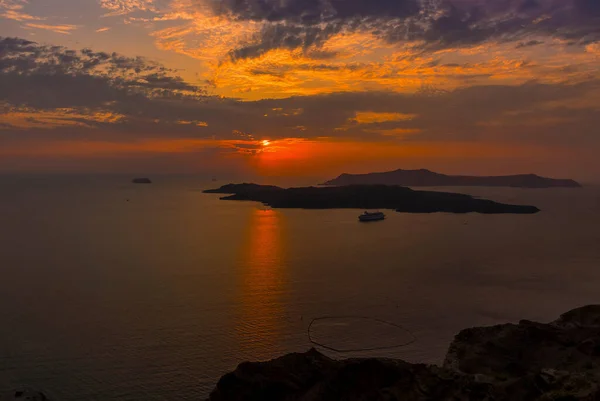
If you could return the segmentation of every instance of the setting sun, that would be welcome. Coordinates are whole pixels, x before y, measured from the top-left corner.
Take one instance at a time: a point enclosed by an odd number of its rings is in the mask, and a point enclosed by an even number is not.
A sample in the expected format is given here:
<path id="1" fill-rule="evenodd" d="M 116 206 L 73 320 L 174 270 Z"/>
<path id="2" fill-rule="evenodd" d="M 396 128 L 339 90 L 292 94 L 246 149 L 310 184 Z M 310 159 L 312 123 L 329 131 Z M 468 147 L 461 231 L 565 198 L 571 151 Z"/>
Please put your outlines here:
<path id="1" fill-rule="evenodd" d="M 263 146 L 269 146 L 271 142 L 268 140 L 263 140 L 262 143 Z"/>

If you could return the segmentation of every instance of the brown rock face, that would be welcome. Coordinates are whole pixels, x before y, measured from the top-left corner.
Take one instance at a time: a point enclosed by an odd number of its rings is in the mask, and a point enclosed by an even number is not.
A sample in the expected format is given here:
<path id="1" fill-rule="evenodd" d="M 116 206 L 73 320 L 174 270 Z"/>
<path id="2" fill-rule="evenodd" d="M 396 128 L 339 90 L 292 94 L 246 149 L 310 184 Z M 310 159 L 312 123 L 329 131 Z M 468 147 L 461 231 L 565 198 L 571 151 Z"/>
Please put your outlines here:
<path id="1" fill-rule="evenodd" d="M 347 401 L 404 400 L 416 401 L 435 400 L 461 401 L 482 400 L 600 400 L 600 306 L 588 306 L 565 313 L 557 321 L 547 324 L 524 321 L 519 323 L 464 330 L 456 336 L 449 349 L 443 367 L 430 366 L 389 359 L 361 359 L 333 360 L 312 349 L 306 353 L 290 354 L 268 362 L 243 363 L 233 372 L 223 376 L 210 396 L 210 401 L 324 401 L 343 400 Z"/>
<path id="2" fill-rule="evenodd" d="M 559 319 L 549 324 L 521 321 L 518 325 L 507 324 L 490 327 L 474 328 L 464 330 L 459 333 L 451 344 L 444 363 L 444 367 L 468 374 L 478 373 L 501 379 L 516 378 L 545 369 L 552 369 L 573 372 L 592 373 L 596 372 L 600 374 L 600 306 L 587 306 L 563 314 Z"/>

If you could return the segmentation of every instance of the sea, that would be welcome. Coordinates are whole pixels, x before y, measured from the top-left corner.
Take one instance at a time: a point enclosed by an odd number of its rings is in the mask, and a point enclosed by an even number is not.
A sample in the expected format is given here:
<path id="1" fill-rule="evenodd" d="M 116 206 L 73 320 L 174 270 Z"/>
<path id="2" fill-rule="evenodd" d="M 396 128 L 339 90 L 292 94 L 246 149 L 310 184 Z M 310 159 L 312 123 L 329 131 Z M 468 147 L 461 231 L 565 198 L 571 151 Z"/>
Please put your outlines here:
<path id="1" fill-rule="evenodd" d="M 53 401 L 90 400 L 205 400 L 222 376 L 244 361 L 265 361 L 290 352 L 303 352 L 314 346 L 332 358 L 363 357 L 391 357 L 416 362 L 440 364 L 453 337 L 463 328 L 515 322 L 524 319 L 546 322 L 575 307 L 600 302 L 600 187 L 592 185 L 579 189 L 426 188 L 464 193 L 497 201 L 538 206 L 542 211 L 536 215 L 410 214 L 387 211 L 386 221 L 360 225 L 357 218 L 361 210 L 321 210 L 271 209 L 255 202 L 224 201 L 201 190 L 226 184 L 201 177 L 159 176 L 150 185 L 131 184 L 131 176 L 27 176 L 0 175 L 0 395 L 22 388 L 42 391 Z"/>

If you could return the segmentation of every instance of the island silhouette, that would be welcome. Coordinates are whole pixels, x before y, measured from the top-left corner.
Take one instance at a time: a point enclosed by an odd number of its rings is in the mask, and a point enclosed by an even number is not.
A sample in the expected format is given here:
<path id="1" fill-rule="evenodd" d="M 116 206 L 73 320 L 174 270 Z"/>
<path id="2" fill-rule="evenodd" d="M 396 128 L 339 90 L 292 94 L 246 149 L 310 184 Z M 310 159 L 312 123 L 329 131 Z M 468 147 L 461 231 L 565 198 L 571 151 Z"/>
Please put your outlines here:
<path id="1" fill-rule="evenodd" d="M 132 179 L 132 183 L 137 184 L 151 184 L 152 182 L 149 178 L 143 177 L 139 178 L 134 178 Z"/>
<path id="2" fill-rule="evenodd" d="M 274 208 L 292 208 L 315 209 L 349 208 L 364 209 L 393 209 L 399 212 L 420 213 L 446 212 L 453 213 L 466 213 L 475 212 L 489 214 L 511 213 L 520 214 L 532 214 L 540 211 L 537 207 L 524 205 L 511 205 L 478 198 L 463 194 L 431 191 L 419 191 L 400 186 L 380 185 L 354 185 L 335 187 L 316 187 L 284 188 L 270 185 L 244 184 L 228 184 L 216 189 L 205 190 L 204 193 L 216 193 L 229 195 L 220 198 L 224 200 L 251 201 L 257 201 Z"/>
<path id="3" fill-rule="evenodd" d="M 394 171 L 359 174 L 342 174 L 336 178 L 325 182 L 321 185 L 341 186 L 346 185 L 370 185 L 377 184 L 410 186 L 408 187 L 431 186 L 478 186 L 501 187 L 536 188 L 566 187 L 573 188 L 582 187 L 579 183 L 571 179 L 557 179 L 542 177 L 535 174 L 528 174 L 497 176 L 468 176 L 440 174 L 426 169 L 412 170 L 399 169 Z"/>

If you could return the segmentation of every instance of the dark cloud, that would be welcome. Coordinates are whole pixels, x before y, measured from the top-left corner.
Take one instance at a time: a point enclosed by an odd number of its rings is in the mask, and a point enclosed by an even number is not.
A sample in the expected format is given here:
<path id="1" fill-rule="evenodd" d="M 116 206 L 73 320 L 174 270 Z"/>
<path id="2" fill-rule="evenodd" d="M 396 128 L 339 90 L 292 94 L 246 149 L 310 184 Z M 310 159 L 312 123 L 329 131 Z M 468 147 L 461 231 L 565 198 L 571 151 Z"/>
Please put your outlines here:
<path id="1" fill-rule="evenodd" d="M 329 23 L 323 26 L 310 26 L 292 25 L 284 23 L 267 24 L 253 39 L 250 44 L 234 49 L 230 53 L 230 58 L 234 61 L 241 59 L 256 57 L 272 49 L 279 48 L 285 48 L 289 49 L 302 48 L 306 50 L 312 47 L 319 47 L 331 36 L 341 31 L 345 26 L 340 23 Z"/>
<path id="2" fill-rule="evenodd" d="M 517 86 L 474 86 L 451 91 L 424 90 L 414 94 L 378 92 L 344 93 L 245 102 L 202 95 L 197 89 L 159 65 L 116 55 L 88 50 L 74 52 L 65 48 L 42 46 L 25 40 L 0 38 L 0 140 L 7 141 L 29 138 L 57 139 L 92 138 L 110 141 L 125 141 L 134 138 L 204 138 L 253 140 L 267 137 L 273 139 L 293 136 L 309 138 L 339 136 L 372 141 L 386 138 L 384 130 L 405 129 L 414 132 L 405 140 L 440 141 L 487 140 L 492 139 L 539 142 L 559 142 L 567 146 L 578 143 L 596 146 L 600 145 L 596 130 L 600 123 L 600 114 L 593 100 L 584 108 L 581 99 L 593 99 L 600 90 L 600 82 L 592 80 L 578 84 L 549 84 L 533 83 Z M 2 115 L 17 112 L 32 112 L 32 119 L 36 118 L 35 112 L 54 112 L 68 108 L 64 118 L 81 125 L 50 130 L 14 128 Z M 381 113 L 400 113 L 413 115 L 412 119 L 361 124 L 354 122 L 357 111 Z M 92 121 L 97 111 L 119 115 L 120 119 Z M 274 72 L 256 70 L 257 74 Z"/>
<path id="3" fill-rule="evenodd" d="M 529 40 L 531 41 L 523 42 L 519 43 L 516 47 L 516 49 L 524 48 L 529 47 L 540 45 L 544 43 L 543 41 L 533 40 Z"/>
<path id="4" fill-rule="evenodd" d="M 201 88 L 187 83 L 164 67 L 140 57 L 130 58 L 115 53 L 109 54 L 88 49 L 77 51 L 56 46 L 47 46 L 16 38 L 0 38 L 0 101 L 25 107 L 97 107 L 108 102 L 137 100 L 150 98 L 197 97 L 202 95 Z"/>
<path id="5" fill-rule="evenodd" d="M 582 43 L 587 43 L 600 40 L 600 1 L 596 0 L 365 0 L 292 0 L 283 2 L 276 0 L 231 0 L 214 2 L 217 13 L 228 14 L 231 18 L 264 21 L 265 27 L 251 41 L 231 51 L 232 60 L 258 56 L 271 49 L 278 48 L 292 49 L 318 47 L 334 34 L 345 31 L 356 31 L 369 32 L 390 42 L 413 41 L 425 41 L 425 48 L 443 48 L 475 45 L 489 40 L 518 41 L 533 35 L 554 36 Z"/>
<path id="6" fill-rule="evenodd" d="M 94 127 L 104 127 L 116 132 L 147 131 L 197 132 L 206 129 L 196 124 L 181 124 L 180 121 L 203 122 L 211 115 L 225 119 L 230 101 L 207 96 L 201 88 L 188 83 L 165 67 L 140 57 L 132 58 L 113 53 L 96 52 L 90 49 L 78 51 L 55 46 L 48 46 L 17 38 L 0 38 L 0 120 L 3 114 L 18 112 L 56 112 L 64 114 L 64 120 Z M 114 114 L 120 118 L 104 120 L 93 116 L 98 112 Z M 74 133 L 61 127 L 67 137 Z M 208 102 L 211 106 L 197 107 Z M 11 125 L 4 123 L 3 128 Z"/>
<path id="7" fill-rule="evenodd" d="M 217 13 L 229 15 L 233 18 L 275 22 L 290 21 L 307 25 L 314 25 L 326 22 L 345 20 L 367 17 L 384 18 L 404 18 L 415 15 L 420 11 L 421 7 L 418 0 L 290 0 L 286 1 L 270 0 L 214 0 L 213 7 Z"/>
<path id="8" fill-rule="evenodd" d="M 576 10 L 583 15 L 588 15 L 598 17 L 600 16 L 600 3 L 596 0 L 575 0 L 574 2 Z"/>

